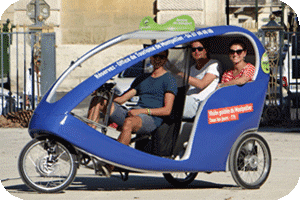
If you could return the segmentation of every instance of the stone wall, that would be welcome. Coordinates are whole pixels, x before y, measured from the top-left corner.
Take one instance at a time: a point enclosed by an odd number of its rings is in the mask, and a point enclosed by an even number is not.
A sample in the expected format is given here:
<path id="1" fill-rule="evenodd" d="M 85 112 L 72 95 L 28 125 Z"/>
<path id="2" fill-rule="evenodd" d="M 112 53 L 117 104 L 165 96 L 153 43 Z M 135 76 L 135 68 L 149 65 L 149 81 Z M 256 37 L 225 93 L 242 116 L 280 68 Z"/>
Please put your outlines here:
<path id="1" fill-rule="evenodd" d="M 62 0 L 61 11 L 61 21 L 62 43 L 65 44 L 98 44 L 118 35 L 137 30 L 140 22 L 145 16 L 153 16 L 153 0 L 111 0 Z"/>
<path id="2" fill-rule="evenodd" d="M 216 0 L 212 1 L 206 0 L 45 0 L 50 7 L 50 16 L 45 22 L 46 25 L 54 26 L 54 30 L 56 34 L 56 73 L 58 78 L 66 68 L 67 69 L 71 61 L 76 59 L 96 45 L 101 43 L 121 34 L 137 30 L 140 22 L 146 16 L 157 17 L 158 23 L 163 23 L 172 18 L 183 14 L 187 14 L 192 16 L 196 22 L 196 26 L 210 25 L 225 25 L 225 5 L 222 0 Z M 26 14 L 26 6 L 32 0 L 19 0 L 7 9 L 0 20 L 7 20 L 4 18 L 9 17 L 12 23 L 20 25 L 20 31 L 23 31 L 24 24 L 27 27 L 33 23 Z M 126 43 L 122 46 L 124 55 L 114 55 L 113 49 L 108 51 L 108 55 L 105 60 L 99 60 L 99 63 L 93 63 L 90 70 L 100 70 L 98 66 L 103 66 L 116 60 L 125 55 L 133 49 L 141 48 L 132 43 Z M 74 76 L 74 78 L 62 86 L 61 91 L 66 91 L 81 82 L 85 77 Z M 16 78 L 15 80 L 17 66 L 15 56 L 12 54 L 11 65 L 11 71 L 13 88 L 15 88 Z M 30 52 L 26 53 L 27 69 L 30 64 Z M 24 66 L 19 63 L 19 71 L 22 72 Z M 21 72 L 20 85 L 22 89 L 22 74 Z M 15 46 L 12 46 L 12 52 L 16 52 Z M 27 51 L 31 48 L 27 45 Z"/>
<path id="3" fill-rule="evenodd" d="M 11 23 L 14 25 L 19 25 L 22 29 L 24 26 L 28 32 L 28 27 L 34 23 L 29 19 L 29 18 L 26 13 L 27 5 L 32 1 L 30 0 L 19 0 L 9 6 L 2 15 L 1 18 L 1 23 L 5 23 L 6 19 L 10 19 Z M 60 29 L 61 21 L 61 0 L 45 0 L 46 2 L 50 7 L 50 17 L 45 21 L 45 25 L 49 25 L 53 26 L 56 33 L 57 41 L 59 45 L 61 42 L 61 33 Z"/>
<path id="4" fill-rule="evenodd" d="M 226 23 L 225 12 L 225 1 L 219 0 L 210 1 L 208 0 L 157 0 L 157 8 L 158 12 L 157 15 L 158 23 L 164 23 L 169 20 L 179 15 L 190 15 L 194 20 L 197 27 L 206 26 L 210 26 L 223 25 Z"/>
<path id="5" fill-rule="evenodd" d="M 14 19 L 14 12 L 15 12 L 14 8 L 14 4 L 11 4 L 5 11 L 3 14 L 1 12 L 0 14 L 2 14 L 1 18 L 0 19 L 0 23 L 4 24 L 4 22 L 5 24 L 7 19 L 8 19 L 12 20 L 10 19 Z"/>
<path id="6" fill-rule="evenodd" d="M 185 14 L 192 16 L 196 22 L 196 26 L 204 26 L 225 25 L 225 3 L 221 0 L 213 0 L 215 1 L 204 0 L 125 0 L 44 0 L 50 7 L 50 16 L 45 22 L 46 25 L 54 25 L 57 38 L 57 44 L 98 44 L 116 36 L 121 34 L 137 30 L 140 22 L 146 16 L 157 17 L 158 23 L 164 23 L 174 17 Z M 2 21 L 9 17 L 13 24 L 26 25 L 27 27 L 33 23 L 26 14 L 26 6 L 32 0 L 19 0 L 7 9 L 1 19 Z"/>

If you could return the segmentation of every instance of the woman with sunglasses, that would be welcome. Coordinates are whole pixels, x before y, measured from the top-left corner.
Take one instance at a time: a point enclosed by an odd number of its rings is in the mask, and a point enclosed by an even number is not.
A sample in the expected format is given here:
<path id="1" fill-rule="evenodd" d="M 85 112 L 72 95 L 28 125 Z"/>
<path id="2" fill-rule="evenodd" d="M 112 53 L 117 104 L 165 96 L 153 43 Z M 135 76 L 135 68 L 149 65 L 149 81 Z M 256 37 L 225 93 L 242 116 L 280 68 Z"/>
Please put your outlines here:
<path id="1" fill-rule="evenodd" d="M 191 53 L 192 57 L 195 62 L 196 63 L 192 65 L 189 78 L 189 84 L 190 86 L 187 92 L 187 97 L 186 95 L 184 110 L 183 114 L 183 118 L 188 119 L 194 118 L 196 114 L 201 102 L 215 90 L 218 85 L 219 81 L 221 67 L 220 62 L 214 59 L 210 59 L 209 50 L 208 52 L 209 46 L 209 42 L 206 40 L 197 40 L 190 43 L 191 49 Z M 185 76 L 181 71 L 177 74 L 183 78 Z"/>
<path id="2" fill-rule="evenodd" d="M 219 85 L 219 87 L 227 86 L 232 85 L 242 85 L 250 81 L 252 81 L 255 71 L 255 67 L 250 63 L 245 62 L 245 56 L 247 55 L 247 51 L 246 46 L 242 41 L 238 40 L 234 40 L 230 45 L 229 52 L 229 57 L 232 62 L 233 62 L 234 66 L 228 70 L 224 72 L 221 82 Z"/>

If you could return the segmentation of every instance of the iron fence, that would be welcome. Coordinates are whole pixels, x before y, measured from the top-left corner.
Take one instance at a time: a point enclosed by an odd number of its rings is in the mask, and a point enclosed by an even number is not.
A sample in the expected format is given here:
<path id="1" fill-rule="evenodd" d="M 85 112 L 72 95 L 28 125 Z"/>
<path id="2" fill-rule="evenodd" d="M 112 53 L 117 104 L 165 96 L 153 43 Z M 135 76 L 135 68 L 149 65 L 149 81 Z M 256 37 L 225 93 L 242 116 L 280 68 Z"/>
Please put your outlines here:
<path id="1" fill-rule="evenodd" d="M 0 106 L 0 115 L 4 115 L 21 110 L 27 110 L 34 109 L 37 104 L 38 98 L 40 96 L 39 92 L 39 75 L 40 53 L 37 43 L 37 34 L 34 32 L 1 32 L 0 42 L 1 48 L 1 72 L 0 70 L 1 75 L 0 79 L 1 83 L 0 88 L 1 101 Z"/>
<path id="2" fill-rule="evenodd" d="M 287 109 L 288 119 L 293 120 L 300 120 L 300 96 L 299 98 L 300 86 L 299 84 L 300 82 L 300 32 L 295 32 L 289 33 L 285 32 L 283 35 L 284 40 L 282 46 L 282 62 L 280 62 L 279 67 L 281 75 L 282 82 L 283 82 L 282 86 L 286 91 L 287 95 L 285 98 L 284 96 Z"/>

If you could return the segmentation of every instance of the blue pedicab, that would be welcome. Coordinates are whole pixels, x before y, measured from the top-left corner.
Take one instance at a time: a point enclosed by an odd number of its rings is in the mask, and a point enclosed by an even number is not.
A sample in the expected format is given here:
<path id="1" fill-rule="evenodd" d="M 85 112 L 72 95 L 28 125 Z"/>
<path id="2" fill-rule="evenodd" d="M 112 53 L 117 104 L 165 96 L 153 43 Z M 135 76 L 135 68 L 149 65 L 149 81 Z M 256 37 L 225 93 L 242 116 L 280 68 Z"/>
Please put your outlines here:
<path id="1" fill-rule="evenodd" d="M 51 193 L 60 191 L 68 187 L 74 179 L 78 168 L 92 164 L 96 170 L 96 163 L 113 164 L 120 171 L 123 178 L 127 180 L 129 172 L 161 172 L 167 181 L 177 187 L 185 187 L 194 180 L 199 172 L 224 172 L 229 170 L 237 184 L 243 188 L 252 189 L 260 188 L 268 178 L 271 166 L 271 155 L 267 142 L 257 133 L 269 80 L 268 58 L 260 41 L 249 31 L 239 27 L 231 26 L 217 26 L 190 30 L 163 31 L 147 30 L 140 30 L 119 36 L 96 47 L 71 64 L 67 70 L 61 75 L 45 95 L 34 112 L 29 127 L 29 134 L 33 139 L 23 149 L 20 155 L 18 165 L 20 174 L 26 185 L 35 190 L 41 192 Z M 107 94 L 111 103 L 115 85 L 111 79 L 118 74 L 130 67 L 146 60 L 151 56 L 168 49 L 175 52 L 175 58 L 182 57 L 181 64 L 185 73 L 189 73 L 190 51 L 189 42 L 205 38 L 211 39 L 211 57 L 219 60 L 225 68 L 231 64 L 226 52 L 229 42 L 237 38 L 242 39 L 247 45 L 249 59 L 256 67 L 255 77 L 252 82 L 242 85 L 223 87 L 214 91 L 202 104 L 193 120 L 184 121 L 181 117 L 185 95 L 177 94 L 173 110 L 177 110 L 170 121 L 176 125 L 167 134 L 172 134 L 167 154 L 154 152 L 157 148 L 148 151 L 139 146 L 148 146 L 156 137 L 141 138 L 137 137 L 131 140 L 137 147 L 123 145 L 109 134 L 112 128 L 108 126 L 108 116 L 104 116 L 103 120 L 98 123 L 93 122 L 84 117 L 77 114 L 75 108 L 93 92 L 98 89 Z M 65 78 L 78 68 L 85 68 L 84 62 L 90 58 L 116 44 L 129 39 L 146 40 L 156 40 L 156 43 L 136 51 L 98 71 L 78 85 L 64 96 L 57 100 L 57 91 Z M 183 80 L 181 87 L 186 88 L 188 80 Z M 95 124 L 98 128 L 94 129 L 88 124 Z M 88 67 L 92 63 L 88 63 L 85 70 L 89 71 Z M 161 142 L 153 141 L 152 145 Z"/>

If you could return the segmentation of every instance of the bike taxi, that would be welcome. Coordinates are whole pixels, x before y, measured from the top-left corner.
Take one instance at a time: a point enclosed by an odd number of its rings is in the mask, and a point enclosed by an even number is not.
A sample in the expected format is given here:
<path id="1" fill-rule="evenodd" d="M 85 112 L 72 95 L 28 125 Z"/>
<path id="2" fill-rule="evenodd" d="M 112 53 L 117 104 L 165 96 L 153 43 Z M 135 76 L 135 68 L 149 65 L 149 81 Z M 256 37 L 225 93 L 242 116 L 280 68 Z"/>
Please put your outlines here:
<path id="1" fill-rule="evenodd" d="M 239 186 L 249 189 L 259 188 L 267 180 L 271 167 L 271 155 L 267 142 L 257 132 L 263 107 L 269 79 L 269 66 L 268 57 L 261 43 L 254 34 L 242 28 L 233 26 L 220 26 L 201 28 L 196 28 L 193 20 L 188 16 L 180 16 L 163 25 L 156 24 L 151 17 L 147 17 L 140 23 L 140 30 L 118 36 L 92 49 L 70 65 L 47 92 L 35 110 L 29 126 L 29 133 L 33 140 L 28 143 L 21 152 L 18 165 L 20 174 L 24 182 L 31 188 L 37 191 L 50 193 L 60 191 L 68 187 L 74 181 L 78 167 L 87 167 L 99 162 L 116 166 L 125 181 L 130 172 L 161 172 L 169 183 L 175 186 L 183 187 L 191 183 L 199 172 L 210 172 L 231 171 L 233 178 Z M 133 67 L 141 66 L 141 73 L 146 73 L 149 67 L 149 57 L 166 50 L 170 50 L 169 61 L 180 70 L 188 75 L 191 60 L 189 42 L 205 38 L 210 41 L 210 47 L 211 57 L 220 61 L 224 69 L 229 68 L 231 64 L 227 54 L 227 49 L 230 42 L 237 38 L 242 40 L 246 43 L 248 51 L 247 59 L 254 65 L 256 69 L 253 81 L 242 85 L 235 85 L 216 89 L 201 105 L 194 119 L 187 121 L 182 120 L 182 114 L 185 90 L 175 97 L 179 99 L 173 110 L 172 119 L 165 123 L 167 128 L 172 131 L 166 133 L 170 139 L 166 142 L 164 147 L 154 145 L 161 144 L 164 136 L 150 135 L 142 138 L 136 137 L 132 139 L 132 145 L 128 146 L 119 143 L 113 135 L 117 131 L 109 126 L 109 118 L 105 114 L 101 123 L 96 123 L 86 118 L 86 114 L 78 112 L 80 105 L 95 91 L 106 95 L 111 103 L 117 87 L 113 78 Z M 77 76 L 87 72 L 91 73 L 87 79 L 83 80 L 69 92 L 59 99 L 57 93 L 68 77 Z M 128 55 L 110 64 L 107 61 L 111 52 L 117 50 L 124 50 Z M 116 45 L 128 40 L 135 40 L 130 53 L 122 47 Z M 109 66 L 99 68 L 94 72 L 90 67 L 99 63 Z M 187 88 L 189 82 L 185 79 L 177 85 L 182 88 Z M 88 124 L 95 124 L 97 128 L 93 128 Z M 137 45 L 140 41 L 144 44 Z"/>

